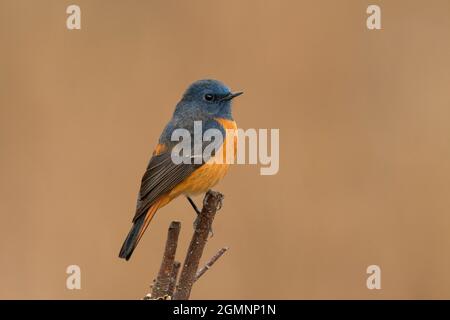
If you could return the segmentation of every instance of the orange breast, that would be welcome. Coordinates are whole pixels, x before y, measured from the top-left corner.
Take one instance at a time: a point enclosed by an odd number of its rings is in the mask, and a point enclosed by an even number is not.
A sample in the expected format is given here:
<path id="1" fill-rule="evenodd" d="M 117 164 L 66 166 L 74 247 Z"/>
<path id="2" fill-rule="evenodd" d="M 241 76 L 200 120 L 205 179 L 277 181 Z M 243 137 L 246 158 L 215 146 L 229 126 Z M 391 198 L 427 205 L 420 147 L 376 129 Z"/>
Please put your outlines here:
<path id="1" fill-rule="evenodd" d="M 228 170 L 229 164 L 226 163 L 227 147 L 228 143 L 233 143 L 233 148 L 231 149 L 233 153 L 232 157 L 235 157 L 237 144 L 237 134 L 232 134 L 225 137 L 223 144 L 216 154 L 216 156 L 210 159 L 202 166 L 194 172 L 187 178 L 170 192 L 169 197 L 172 199 L 181 194 L 193 195 L 205 192 L 214 186 L 224 177 Z M 235 133 L 237 128 L 235 121 L 218 118 L 217 121 L 226 129 L 231 130 Z M 217 159 L 218 157 L 222 158 Z"/>

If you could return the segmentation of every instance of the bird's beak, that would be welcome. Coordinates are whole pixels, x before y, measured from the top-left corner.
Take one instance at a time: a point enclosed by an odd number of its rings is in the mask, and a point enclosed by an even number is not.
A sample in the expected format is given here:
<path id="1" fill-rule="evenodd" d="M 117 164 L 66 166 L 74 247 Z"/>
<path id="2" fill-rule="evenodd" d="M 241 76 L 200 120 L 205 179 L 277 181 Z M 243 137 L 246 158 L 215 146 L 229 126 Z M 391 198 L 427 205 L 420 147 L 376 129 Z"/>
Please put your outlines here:
<path id="1" fill-rule="evenodd" d="M 237 92 L 233 93 L 230 93 L 223 98 L 222 99 L 222 100 L 227 101 L 228 101 L 236 97 L 241 95 L 242 94 L 244 93 L 242 92 Z"/>

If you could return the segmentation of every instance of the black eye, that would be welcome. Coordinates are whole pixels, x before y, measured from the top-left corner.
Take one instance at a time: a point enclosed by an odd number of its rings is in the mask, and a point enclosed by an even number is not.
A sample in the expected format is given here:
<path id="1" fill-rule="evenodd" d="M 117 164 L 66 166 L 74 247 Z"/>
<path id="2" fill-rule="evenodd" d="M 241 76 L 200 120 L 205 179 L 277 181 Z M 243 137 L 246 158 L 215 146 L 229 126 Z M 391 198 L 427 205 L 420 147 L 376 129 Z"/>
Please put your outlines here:
<path id="1" fill-rule="evenodd" d="M 205 100 L 208 101 L 212 101 L 214 98 L 215 97 L 211 94 L 206 94 L 204 97 Z"/>

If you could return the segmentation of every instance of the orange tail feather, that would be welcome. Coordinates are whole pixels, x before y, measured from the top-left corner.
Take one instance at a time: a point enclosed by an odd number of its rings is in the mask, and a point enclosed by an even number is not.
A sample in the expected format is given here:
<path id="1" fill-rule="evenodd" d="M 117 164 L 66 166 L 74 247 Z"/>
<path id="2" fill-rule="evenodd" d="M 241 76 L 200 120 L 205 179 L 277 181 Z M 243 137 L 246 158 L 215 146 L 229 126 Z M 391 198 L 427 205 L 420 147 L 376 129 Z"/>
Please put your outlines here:
<path id="1" fill-rule="evenodd" d="M 143 215 L 136 220 L 133 225 L 128 235 L 123 244 L 119 254 L 119 257 L 124 259 L 129 260 L 134 250 L 142 237 L 143 233 L 144 233 L 155 214 L 159 208 L 162 200 L 159 200 L 153 204 L 150 208 L 145 215 Z"/>

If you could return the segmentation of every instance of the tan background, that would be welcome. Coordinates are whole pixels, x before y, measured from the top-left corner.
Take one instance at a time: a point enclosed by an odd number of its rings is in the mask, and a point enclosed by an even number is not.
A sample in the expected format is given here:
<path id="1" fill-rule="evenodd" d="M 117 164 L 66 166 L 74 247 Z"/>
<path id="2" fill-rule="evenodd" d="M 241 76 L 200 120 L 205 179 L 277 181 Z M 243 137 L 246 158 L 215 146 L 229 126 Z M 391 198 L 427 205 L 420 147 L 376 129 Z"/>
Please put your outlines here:
<path id="1" fill-rule="evenodd" d="M 10 1 L 0 0 L 0 298 L 56 298 L 60 299 L 101 298 L 141 298 L 157 271 L 169 221 L 182 220 L 181 247 L 177 257 L 183 258 L 192 229 L 193 213 L 185 199 L 178 199 L 160 211 L 128 264 L 116 256 L 129 229 L 140 179 L 156 140 L 186 85 L 199 78 L 212 77 L 222 80 L 233 89 L 246 91 L 235 103 L 234 114 L 241 128 L 280 128 L 281 159 L 279 175 L 260 177 L 258 166 L 235 166 L 217 188 L 226 195 L 224 207 L 215 221 L 215 235 L 208 244 L 205 258 L 226 244 L 231 249 L 195 287 L 192 298 L 274 298 L 293 299 L 316 298 L 450 298 L 450 15 L 450 1 L 381 1 L 383 31 L 368 31 L 365 26 L 367 1 L 237 1 L 75 1 L 82 8 L 82 31 L 66 30 L 66 7 L 74 1 Z M 371 291 L 366 288 L 366 268 L 373 263 L 382 266 L 382 291 Z M 69 291 L 65 287 L 67 265 L 78 264 L 82 270 L 82 290 Z"/>

